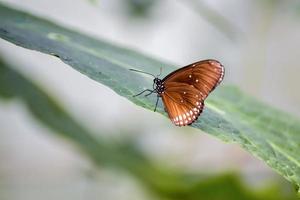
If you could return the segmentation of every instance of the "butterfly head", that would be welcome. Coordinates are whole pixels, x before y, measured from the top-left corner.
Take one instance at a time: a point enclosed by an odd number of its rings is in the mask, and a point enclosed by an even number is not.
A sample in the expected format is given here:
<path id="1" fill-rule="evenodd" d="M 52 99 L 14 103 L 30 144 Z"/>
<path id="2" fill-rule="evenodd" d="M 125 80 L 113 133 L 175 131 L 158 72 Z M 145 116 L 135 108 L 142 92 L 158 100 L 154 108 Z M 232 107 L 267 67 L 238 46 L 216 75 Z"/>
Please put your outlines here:
<path id="1" fill-rule="evenodd" d="M 151 93 L 148 94 L 144 96 L 147 96 L 153 93 L 157 93 L 160 97 L 160 94 L 164 93 L 164 91 L 165 89 L 163 80 L 158 78 L 162 73 L 162 68 L 160 68 L 160 74 L 159 74 L 156 76 L 150 73 L 134 69 L 129 69 L 132 71 L 146 74 L 150 75 L 154 77 L 153 84 L 153 90 L 147 89 L 136 95 L 133 96 L 137 96 L 147 91 Z"/>
<path id="2" fill-rule="evenodd" d="M 153 89 L 159 94 L 163 93 L 165 89 L 164 86 L 163 81 L 160 79 L 156 77 L 155 79 L 154 77 L 153 84 L 154 82 L 153 87 Z"/>

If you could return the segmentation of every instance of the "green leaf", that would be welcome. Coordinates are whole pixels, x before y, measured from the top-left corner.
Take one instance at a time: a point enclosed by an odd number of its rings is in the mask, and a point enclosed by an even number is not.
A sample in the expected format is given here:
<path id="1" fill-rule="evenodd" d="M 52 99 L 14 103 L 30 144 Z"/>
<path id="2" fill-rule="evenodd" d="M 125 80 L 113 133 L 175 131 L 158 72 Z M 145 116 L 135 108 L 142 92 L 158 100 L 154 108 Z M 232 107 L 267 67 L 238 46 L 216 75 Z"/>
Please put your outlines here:
<path id="1" fill-rule="evenodd" d="M 131 68 L 135 68 L 155 74 L 159 73 L 159 68 L 163 67 L 164 74 L 173 71 L 176 67 L 156 60 L 128 49 L 115 46 L 106 42 L 94 39 L 90 37 L 62 27 L 45 20 L 20 11 L 15 10 L 4 6 L 0 6 L 0 37 L 18 45 L 26 48 L 35 50 L 59 57 L 64 62 L 71 66 L 76 70 L 101 83 L 109 87 L 121 96 L 126 98 L 138 105 L 153 111 L 155 100 L 154 96 L 147 98 L 141 96 L 133 99 L 132 95 L 146 88 L 152 87 L 152 79 L 141 74 L 134 74 L 127 69 Z M 205 111 L 199 119 L 192 127 L 200 129 L 225 141 L 230 142 L 236 142 L 249 152 L 263 160 L 271 167 L 288 180 L 300 187 L 300 121 L 291 116 L 262 103 L 246 95 L 233 86 L 224 86 L 218 88 L 207 100 Z M 158 111 L 166 115 L 160 104 Z"/>
<path id="2" fill-rule="evenodd" d="M 265 188 L 253 190 L 247 189 L 239 176 L 235 174 L 231 173 L 212 176 L 197 174 L 187 174 L 183 171 L 172 170 L 163 165 L 159 165 L 150 160 L 134 145 L 133 140 L 126 143 L 117 143 L 109 142 L 98 136 L 94 137 L 92 133 L 79 123 L 74 120 L 56 101 L 37 86 L 20 74 L 4 63 L 0 60 L 0 97 L 10 101 L 13 98 L 18 98 L 26 105 L 28 109 L 35 118 L 44 125 L 53 131 L 47 132 L 63 137 L 74 144 L 77 148 L 94 162 L 96 167 L 102 168 L 103 166 L 107 166 L 111 168 L 117 168 L 131 174 L 151 192 L 162 199 L 176 200 L 187 199 L 191 200 L 204 199 L 225 199 L 236 200 L 240 199 L 247 200 L 295 200 L 296 198 L 292 191 L 285 188 L 285 184 L 273 184 Z"/>

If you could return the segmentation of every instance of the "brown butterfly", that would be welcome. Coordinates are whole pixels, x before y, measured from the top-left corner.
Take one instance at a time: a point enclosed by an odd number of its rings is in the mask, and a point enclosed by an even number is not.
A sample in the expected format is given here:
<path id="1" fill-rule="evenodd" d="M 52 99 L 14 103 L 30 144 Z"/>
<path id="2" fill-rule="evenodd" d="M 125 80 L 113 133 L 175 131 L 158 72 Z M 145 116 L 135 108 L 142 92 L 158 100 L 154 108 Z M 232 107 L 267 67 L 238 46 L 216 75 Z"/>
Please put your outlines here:
<path id="1" fill-rule="evenodd" d="M 147 89 L 134 96 L 142 95 L 145 92 L 149 92 L 145 97 L 153 93 L 157 93 L 157 99 L 154 112 L 155 111 L 160 97 L 162 98 L 165 109 L 173 123 L 178 126 L 183 126 L 192 124 L 199 116 L 202 112 L 204 107 L 204 101 L 210 92 L 212 92 L 215 88 L 223 79 L 225 70 L 222 64 L 216 60 L 209 59 L 193 63 L 174 71 L 162 79 L 158 79 L 159 75 L 155 76 L 149 73 L 131 69 L 129 70 L 148 74 L 154 76 L 153 85 L 153 90 Z"/>

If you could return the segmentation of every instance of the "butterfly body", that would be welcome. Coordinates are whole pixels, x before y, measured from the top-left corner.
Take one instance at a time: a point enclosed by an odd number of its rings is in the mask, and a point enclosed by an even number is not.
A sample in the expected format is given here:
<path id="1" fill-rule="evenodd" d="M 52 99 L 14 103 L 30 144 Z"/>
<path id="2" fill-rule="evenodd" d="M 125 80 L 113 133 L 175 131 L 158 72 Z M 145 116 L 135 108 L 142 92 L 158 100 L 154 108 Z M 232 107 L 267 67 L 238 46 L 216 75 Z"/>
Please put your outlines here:
<path id="1" fill-rule="evenodd" d="M 153 80 L 154 86 L 154 88 L 153 88 L 158 95 L 162 95 L 160 94 L 164 93 L 165 87 L 163 82 L 164 81 L 158 78 L 156 78 Z"/>
<path id="2" fill-rule="evenodd" d="M 210 59 L 197 62 L 186 66 L 174 71 L 162 79 L 155 77 L 153 81 L 153 90 L 144 90 L 151 92 L 145 96 L 147 96 L 153 93 L 157 93 L 157 97 L 156 107 L 159 99 L 161 97 L 165 107 L 166 112 L 168 113 L 169 117 L 174 124 L 178 126 L 183 126 L 192 124 L 199 117 L 203 110 L 204 106 L 204 101 L 210 92 L 212 92 L 219 83 L 223 80 L 224 74 L 224 69 L 223 65 L 219 62 L 215 60 Z"/>

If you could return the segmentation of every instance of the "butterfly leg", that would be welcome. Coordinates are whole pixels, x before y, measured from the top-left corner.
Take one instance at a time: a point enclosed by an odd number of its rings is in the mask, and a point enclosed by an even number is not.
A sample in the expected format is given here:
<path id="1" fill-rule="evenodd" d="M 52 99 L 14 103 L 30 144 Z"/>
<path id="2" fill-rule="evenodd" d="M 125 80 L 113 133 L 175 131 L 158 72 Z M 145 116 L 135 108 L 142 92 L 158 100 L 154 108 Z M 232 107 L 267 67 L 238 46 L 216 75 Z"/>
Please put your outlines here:
<path id="1" fill-rule="evenodd" d="M 155 106 L 154 112 L 156 112 L 156 110 L 158 103 L 159 99 L 159 95 L 157 95 L 157 98 Z"/>
<path id="2" fill-rule="evenodd" d="M 153 93 L 155 93 L 155 90 L 152 90 L 151 92 L 145 95 L 145 97 L 146 97 L 152 94 Z"/>
<path id="3" fill-rule="evenodd" d="M 138 96 L 142 94 L 143 94 L 143 93 L 148 91 L 149 93 L 150 91 L 150 94 L 154 92 L 153 90 L 147 89 L 135 95 L 132 96 L 134 97 Z"/>

